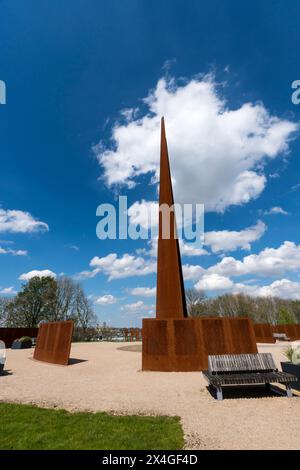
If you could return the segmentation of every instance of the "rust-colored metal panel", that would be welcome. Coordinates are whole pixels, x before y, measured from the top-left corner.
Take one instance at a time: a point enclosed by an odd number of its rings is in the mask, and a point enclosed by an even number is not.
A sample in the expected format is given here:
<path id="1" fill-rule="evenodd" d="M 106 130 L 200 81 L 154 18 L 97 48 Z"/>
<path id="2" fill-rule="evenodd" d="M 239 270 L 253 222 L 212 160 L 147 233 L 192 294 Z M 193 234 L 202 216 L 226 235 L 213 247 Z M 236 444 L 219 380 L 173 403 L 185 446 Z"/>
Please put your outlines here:
<path id="1" fill-rule="evenodd" d="M 290 340 L 294 341 L 298 339 L 300 339 L 299 336 L 299 325 L 293 324 L 285 324 L 281 325 L 275 325 L 274 327 L 274 331 L 275 333 L 279 333 L 286 334 L 286 336 L 290 338 Z"/>
<path id="2" fill-rule="evenodd" d="M 258 352 L 253 324 L 252 320 L 248 318 L 227 318 L 223 320 L 227 322 L 231 335 L 231 341 L 230 350 L 229 354 L 249 354 Z"/>
<path id="3" fill-rule="evenodd" d="M 142 357 L 142 369 L 156 371 L 192 371 L 201 370 L 204 354 L 200 328 L 198 319 L 168 319 L 164 320 L 154 319 L 144 319 L 142 332 L 143 336 Z"/>
<path id="4" fill-rule="evenodd" d="M 202 323 L 197 319 L 187 318 L 189 319 L 174 319 L 172 322 L 174 333 L 174 352 L 172 366 L 173 371 L 199 371 L 204 369 L 207 361 L 203 341 Z"/>
<path id="5" fill-rule="evenodd" d="M 73 331 L 73 321 L 52 322 L 40 324 L 36 347 L 34 353 L 34 359 L 55 364 L 68 365 Z"/>
<path id="6" fill-rule="evenodd" d="M 27 336 L 35 338 L 38 336 L 38 328 L 0 328 L 0 340 L 4 341 L 6 348 L 10 348 L 14 340 L 18 339 L 24 336 Z"/>
<path id="7" fill-rule="evenodd" d="M 163 208 L 173 208 L 174 202 L 168 152 L 165 131 L 164 119 L 162 117 L 161 126 L 160 177 L 159 208 L 160 206 L 159 217 L 158 254 L 157 261 L 157 284 L 156 307 L 156 318 L 160 319 L 173 318 L 183 318 L 187 317 L 187 311 L 181 261 L 179 245 L 177 235 L 175 215 L 174 210 L 170 211 L 170 217 L 164 215 Z M 166 228 L 168 233 L 168 237 L 164 238 Z"/>
<path id="8" fill-rule="evenodd" d="M 200 319 L 202 325 L 203 339 L 205 351 L 207 355 L 220 354 L 229 354 L 231 348 L 230 343 L 231 339 L 230 332 L 228 328 L 228 323 L 224 322 L 224 318 L 219 317 L 206 318 Z"/>
<path id="9" fill-rule="evenodd" d="M 257 347 L 252 322 L 248 318 L 231 319 L 215 317 L 216 318 L 188 319 L 168 319 L 164 320 L 152 319 L 143 319 L 143 328 L 142 365 L 142 370 L 171 371 L 197 371 L 207 369 L 208 363 L 208 355 L 217 354 L 226 354 L 257 353 Z"/>
<path id="10" fill-rule="evenodd" d="M 300 340 L 300 324 L 297 324 L 295 325 L 297 338 L 295 339 Z"/>
<path id="11" fill-rule="evenodd" d="M 267 323 L 263 323 L 259 324 L 255 324 L 253 325 L 255 334 L 256 342 L 259 343 L 275 343 L 276 341 L 274 337 L 273 336 L 273 326 Z"/>
<path id="12" fill-rule="evenodd" d="M 168 320 L 150 319 L 143 319 L 142 338 L 142 369 L 147 370 L 168 371 L 172 370 L 171 361 L 170 346 L 169 342 L 171 338 L 168 332 Z"/>
<path id="13" fill-rule="evenodd" d="M 297 329 L 295 324 L 288 324 L 284 326 L 286 327 L 286 333 L 289 338 L 293 341 L 297 340 L 298 338 L 298 334 Z"/>
<path id="14" fill-rule="evenodd" d="M 286 334 L 286 332 L 285 325 L 274 325 L 274 331 L 275 333 Z"/>

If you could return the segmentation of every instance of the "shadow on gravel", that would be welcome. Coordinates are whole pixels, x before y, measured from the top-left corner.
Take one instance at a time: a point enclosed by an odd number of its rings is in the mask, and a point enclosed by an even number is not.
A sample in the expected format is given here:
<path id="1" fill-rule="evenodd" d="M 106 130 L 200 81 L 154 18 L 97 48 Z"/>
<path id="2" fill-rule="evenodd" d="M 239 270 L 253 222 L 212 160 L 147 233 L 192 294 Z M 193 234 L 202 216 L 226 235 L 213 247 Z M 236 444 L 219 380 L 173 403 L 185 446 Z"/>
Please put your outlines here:
<path id="1" fill-rule="evenodd" d="M 228 386 L 222 388 L 223 392 L 223 400 L 234 399 L 261 398 L 286 396 L 285 390 L 278 388 L 280 387 L 272 386 L 268 389 L 265 385 L 251 385 L 247 386 L 239 387 L 234 387 Z M 207 386 L 206 388 L 210 394 L 214 399 L 217 399 L 216 392 L 215 388 L 211 386 Z"/>

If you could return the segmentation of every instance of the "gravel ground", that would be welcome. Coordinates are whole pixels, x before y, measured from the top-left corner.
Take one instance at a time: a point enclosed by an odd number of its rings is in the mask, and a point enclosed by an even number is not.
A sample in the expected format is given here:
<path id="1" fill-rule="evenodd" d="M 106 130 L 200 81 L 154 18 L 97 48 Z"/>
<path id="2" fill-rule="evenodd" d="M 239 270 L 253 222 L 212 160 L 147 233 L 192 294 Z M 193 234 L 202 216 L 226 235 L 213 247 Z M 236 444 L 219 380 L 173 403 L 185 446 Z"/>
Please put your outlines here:
<path id="1" fill-rule="evenodd" d="M 243 392 L 231 390 L 226 393 L 223 402 L 217 402 L 206 387 L 206 383 L 199 372 L 179 373 L 142 372 L 140 347 L 137 343 L 128 349 L 117 343 L 73 343 L 71 352 L 72 364 L 66 367 L 42 363 L 32 360 L 33 350 L 7 350 L 6 375 L 0 377 L 0 401 L 6 401 L 28 403 L 71 410 L 107 411 L 119 414 L 154 414 L 177 415 L 181 417 L 186 439 L 186 449 L 300 449 L 300 397 L 290 399 L 265 392 L 264 388 Z M 282 352 L 286 344 L 279 343 L 275 345 L 259 345 L 260 352 L 271 352 L 277 364 L 283 359 Z"/>

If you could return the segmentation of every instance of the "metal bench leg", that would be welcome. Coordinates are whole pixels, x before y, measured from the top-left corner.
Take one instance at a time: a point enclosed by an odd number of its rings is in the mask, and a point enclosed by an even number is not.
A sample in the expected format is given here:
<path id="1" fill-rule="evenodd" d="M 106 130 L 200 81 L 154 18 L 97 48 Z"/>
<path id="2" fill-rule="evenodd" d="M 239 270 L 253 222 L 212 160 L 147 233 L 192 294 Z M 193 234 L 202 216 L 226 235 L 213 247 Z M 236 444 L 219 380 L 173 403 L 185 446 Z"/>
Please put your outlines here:
<path id="1" fill-rule="evenodd" d="M 287 397 L 292 397 L 293 395 L 292 393 L 290 384 L 286 384 L 286 393 Z"/>
<path id="2" fill-rule="evenodd" d="M 223 400 L 223 396 L 222 389 L 221 387 L 216 387 L 217 393 L 217 400 Z"/>

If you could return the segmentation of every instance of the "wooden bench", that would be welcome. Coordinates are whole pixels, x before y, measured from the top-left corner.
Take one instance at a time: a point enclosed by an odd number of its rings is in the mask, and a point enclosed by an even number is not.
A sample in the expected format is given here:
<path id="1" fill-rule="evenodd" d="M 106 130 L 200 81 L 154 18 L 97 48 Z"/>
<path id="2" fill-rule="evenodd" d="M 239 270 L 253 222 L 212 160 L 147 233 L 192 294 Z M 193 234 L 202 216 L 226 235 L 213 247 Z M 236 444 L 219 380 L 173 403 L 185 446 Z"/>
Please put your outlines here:
<path id="1" fill-rule="evenodd" d="M 223 355 L 218 355 L 208 356 L 208 361 L 209 371 L 202 371 L 205 378 L 217 391 L 217 400 L 223 400 L 222 386 L 258 384 L 265 384 L 269 388 L 271 383 L 282 383 L 286 385 L 286 392 L 288 397 L 292 396 L 291 388 L 290 384 L 298 380 L 294 375 L 278 371 L 275 365 L 272 355 L 269 353 L 263 353 L 259 354 Z"/>

